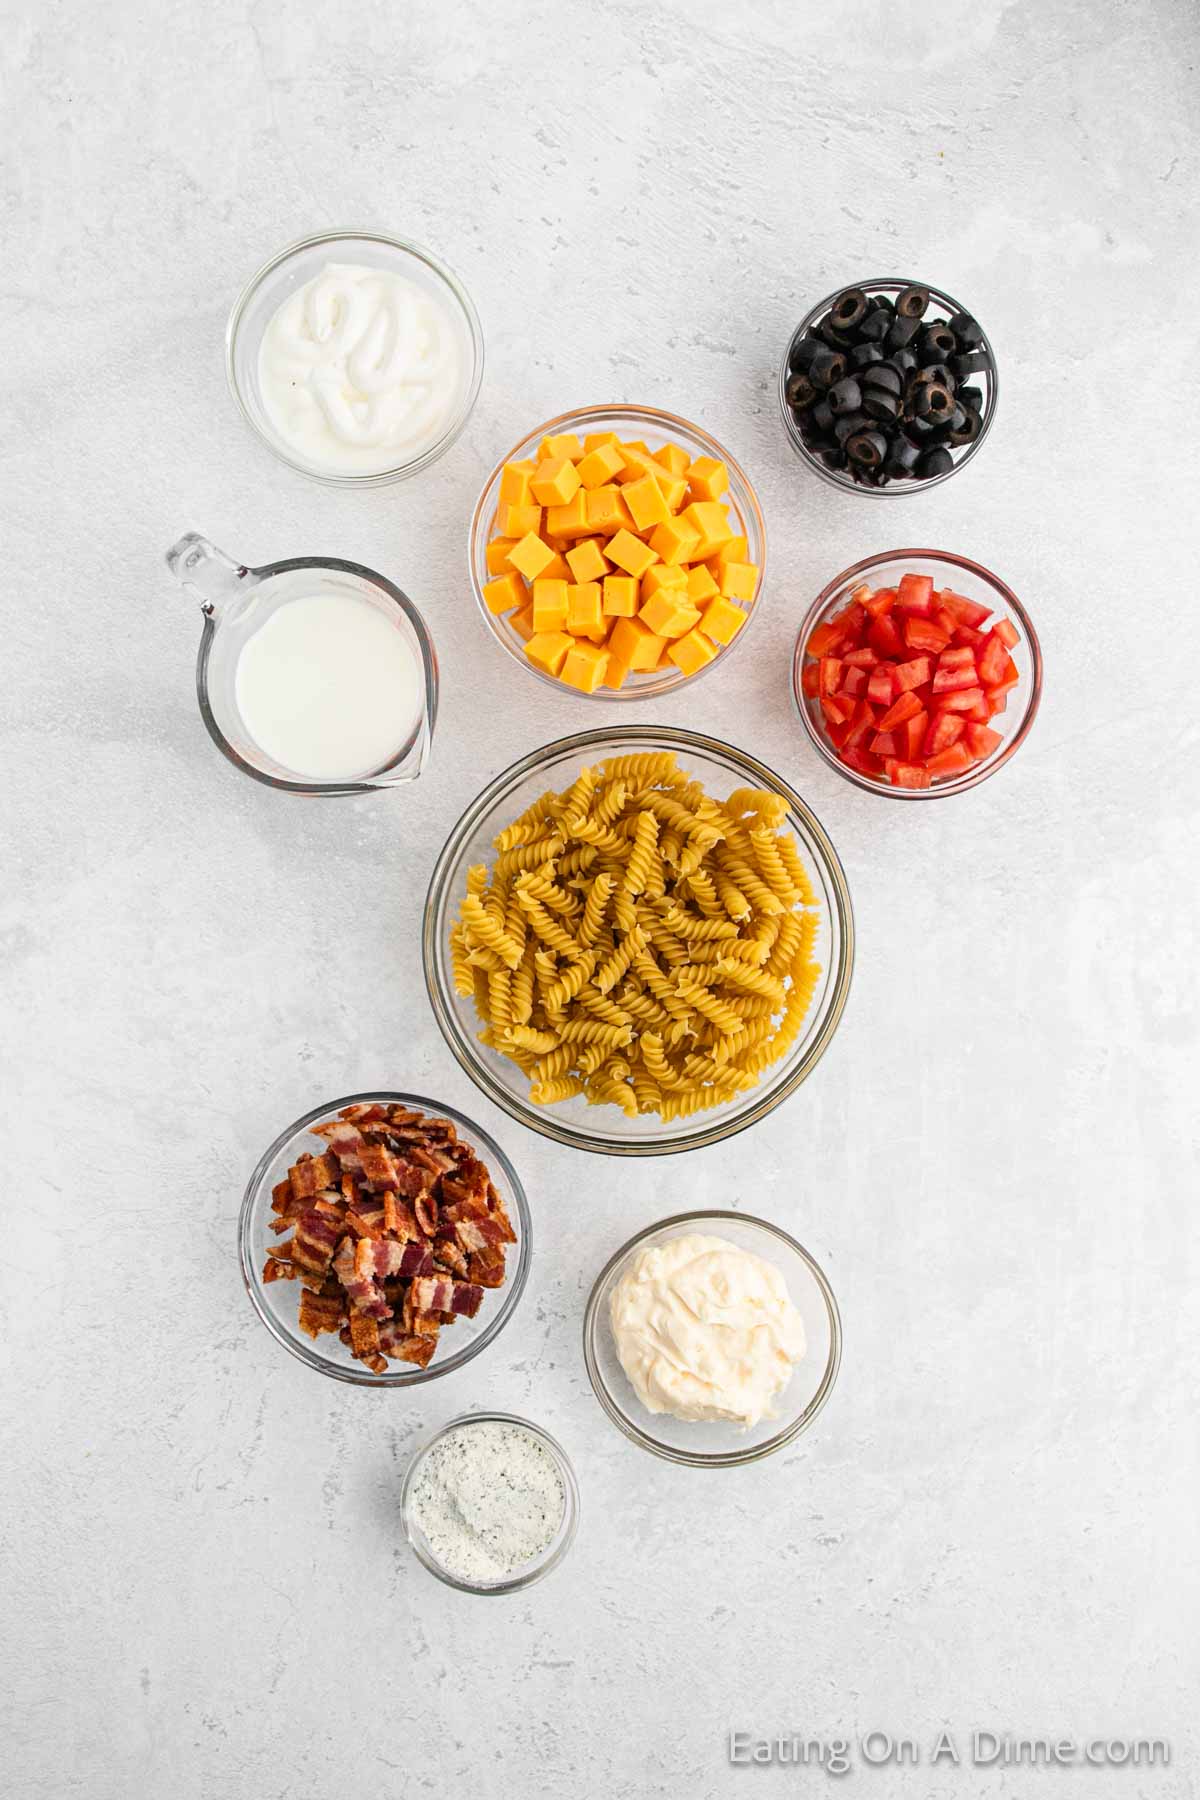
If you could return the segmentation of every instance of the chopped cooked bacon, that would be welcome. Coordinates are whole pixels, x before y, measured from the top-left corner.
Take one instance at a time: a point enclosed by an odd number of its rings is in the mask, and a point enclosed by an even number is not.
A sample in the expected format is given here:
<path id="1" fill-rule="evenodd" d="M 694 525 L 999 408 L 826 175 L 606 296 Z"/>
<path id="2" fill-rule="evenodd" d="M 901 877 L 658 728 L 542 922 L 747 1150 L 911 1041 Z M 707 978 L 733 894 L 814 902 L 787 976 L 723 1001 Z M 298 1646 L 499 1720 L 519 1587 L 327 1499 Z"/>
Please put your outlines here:
<path id="1" fill-rule="evenodd" d="M 388 1189 L 395 1190 L 399 1185 L 395 1157 L 385 1144 L 378 1142 L 367 1142 L 363 1146 L 359 1155 L 363 1180 L 371 1191 L 376 1192 Z"/>
<path id="2" fill-rule="evenodd" d="M 477 1283 L 461 1281 L 456 1281 L 453 1285 L 453 1290 L 450 1308 L 451 1315 L 473 1317 L 479 1312 L 483 1297 L 483 1287 Z"/>
<path id="3" fill-rule="evenodd" d="M 452 1236 L 439 1236 L 434 1239 L 432 1247 L 432 1257 L 438 1263 L 449 1268 L 458 1275 L 465 1276 L 467 1269 L 467 1257 L 465 1252 Z"/>
<path id="4" fill-rule="evenodd" d="M 480 1252 L 506 1242 L 503 1227 L 491 1215 L 481 1218 L 468 1216 L 454 1222 L 454 1231 L 458 1242 L 466 1252 Z"/>
<path id="5" fill-rule="evenodd" d="M 419 1167 L 405 1155 L 396 1155 L 394 1162 L 397 1190 L 408 1199 L 413 1200 L 428 1190 L 431 1184 L 430 1172 Z"/>
<path id="6" fill-rule="evenodd" d="M 414 1203 L 413 1209 L 418 1227 L 425 1237 L 432 1238 L 436 1232 L 438 1223 L 438 1206 L 431 1194 L 423 1194 Z"/>
<path id="7" fill-rule="evenodd" d="M 410 1149 L 410 1160 L 420 1168 L 426 1170 L 434 1177 L 440 1177 L 453 1168 L 455 1164 L 454 1157 L 439 1149 L 419 1144 L 413 1144 Z"/>
<path id="8" fill-rule="evenodd" d="M 321 1333 L 337 1331 L 346 1317 L 344 1301 L 338 1296 L 323 1296 L 306 1289 L 301 1292 L 299 1306 L 299 1328 L 315 1340 Z"/>
<path id="9" fill-rule="evenodd" d="M 338 1165 L 334 1158 L 327 1152 L 316 1158 L 306 1152 L 300 1156 L 297 1162 L 289 1171 L 289 1183 L 292 1195 L 297 1199 L 310 1199 L 319 1191 L 331 1185 L 338 1177 Z"/>
<path id="10" fill-rule="evenodd" d="M 375 1318 L 356 1310 L 351 1310 L 349 1325 L 353 1354 L 361 1360 L 370 1363 L 380 1355 L 379 1324 Z"/>
<path id="11" fill-rule="evenodd" d="M 402 1333 L 393 1326 L 384 1326 L 380 1334 L 380 1348 L 385 1356 L 397 1360 L 416 1364 L 421 1367 L 426 1367 L 435 1353 L 438 1338 L 431 1336 L 420 1336 Z"/>
<path id="12" fill-rule="evenodd" d="M 415 1278 L 413 1282 L 412 1293 L 414 1306 L 421 1311 L 432 1311 L 449 1310 L 454 1286 L 453 1280 L 448 1276 L 439 1276 Z"/>
<path id="13" fill-rule="evenodd" d="M 437 1311 L 426 1312 L 422 1311 L 414 1311 L 411 1316 L 411 1327 L 413 1334 L 421 1336 L 431 1336 L 436 1338 L 440 1331 L 442 1322 L 441 1312 Z"/>
<path id="14" fill-rule="evenodd" d="M 338 1117 L 360 1124 L 371 1122 L 386 1122 L 388 1115 L 386 1109 L 378 1103 L 355 1103 L 341 1109 Z"/>
<path id="15" fill-rule="evenodd" d="M 468 1274 L 469 1280 L 483 1287 L 494 1288 L 502 1286 L 505 1276 L 505 1259 L 503 1250 L 496 1247 L 490 1247 L 486 1250 L 477 1252 L 468 1257 Z"/>

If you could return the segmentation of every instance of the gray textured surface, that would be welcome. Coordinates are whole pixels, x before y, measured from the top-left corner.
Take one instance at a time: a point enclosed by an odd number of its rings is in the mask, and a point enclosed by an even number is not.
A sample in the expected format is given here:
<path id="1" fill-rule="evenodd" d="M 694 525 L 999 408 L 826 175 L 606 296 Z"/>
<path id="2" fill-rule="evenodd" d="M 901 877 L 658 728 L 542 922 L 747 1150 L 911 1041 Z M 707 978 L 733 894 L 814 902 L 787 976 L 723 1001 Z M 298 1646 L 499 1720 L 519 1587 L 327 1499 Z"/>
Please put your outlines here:
<path id="1" fill-rule="evenodd" d="M 861 6 L 551 5 L 24 7 L 5 7 L 3 700 L 6 1211 L 0 1704 L 7 1784 L 25 1800 L 442 1794 L 708 1797 L 821 1786 L 826 1776 L 728 1769 L 725 1728 L 934 1732 L 942 1725 L 1171 1737 L 1171 1769 L 1055 1776 L 945 1769 L 857 1776 L 873 1793 L 1193 1793 L 1196 1677 L 1196 713 L 1189 635 L 1162 659 L 1160 618 L 1195 560 L 1160 403 L 1143 383 L 1137 317 L 1154 304 L 1180 367 L 1196 367 L 1196 14 L 1186 0 Z M 566 405 L 617 397 L 676 407 L 723 438 L 756 479 L 773 543 L 766 613 L 729 669 L 657 710 L 759 751 L 804 790 L 843 853 L 858 913 L 861 959 L 843 1028 L 814 1080 L 754 1132 L 703 1154 L 629 1167 L 558 1151 L 487 1109 L 437 1038 L 421 988 L 417 926 L 432 856 L 487 771 L 596 715 L 519 677 L 485 639 L 463 579 L 465 525 L 483 474 L 518 433 Z M 290 1361 L 255 1323 L 239 1285 L 232 1230 L 245 1172 L 280 1125 L 319 1099 L 378 1082 L 440 1094 L 487 1120 L 528 1179 L 538 1236 L 527 1301 L 489 1357 L 410 1400 L 344 1391 Z M 616 1436 L 589 1395 L 577 1346 L 582 1300 L 599 1263 L 633 1227 L 690 1202 L 765 1210 L 821 1257 L 843 1302 L 847 1349 L 840 1387 L 810 1440 L 768 1464 L 714 1480 L 659 1464 Z M 324 491 L 275 465 L 241 427 L 224 387 L 220 341 L 231 298 L 266 254 L 309 229 L 366 221 L 427 241 L 459 270 L 479 304 L 489 352 L 482 402 L 463 441 L 422 480 L 360 497 Z M 413 792 L 309 807 L 242 781 L 208 746 L 190 696 L 199 619 L 163 573 L 161 551 L 191 526 L 250 561 L 326 551 L 393 573 L 426 610 L 444 661 L 444 708 L 431 771 Z M 816 762 L 791 720 L 783 672 L 800 609 L 837 568 L 902 540 L 964 549 L 1012 581 L 1042 630 L 1049 682 L 1037 732 L 1009 771 L 968 798 L 912 810 L 862 797 Z M 879 504 L 827 492 L 786 451 L 772 393 L 780 345 L 811 298 L 862 273 L 926 275 L 980 310 L 1003 364 L 995 433 L 970 470 L 932 495 Z M 484 1402 L 530 1412 L 563 1438 L 583 1482 L 584 1524 L 570 1564 L 529 1595 L 487 1605 L 440 1589 L 402 1547 L 395 1498 L 409 1445 L 451 1411 Z"/>

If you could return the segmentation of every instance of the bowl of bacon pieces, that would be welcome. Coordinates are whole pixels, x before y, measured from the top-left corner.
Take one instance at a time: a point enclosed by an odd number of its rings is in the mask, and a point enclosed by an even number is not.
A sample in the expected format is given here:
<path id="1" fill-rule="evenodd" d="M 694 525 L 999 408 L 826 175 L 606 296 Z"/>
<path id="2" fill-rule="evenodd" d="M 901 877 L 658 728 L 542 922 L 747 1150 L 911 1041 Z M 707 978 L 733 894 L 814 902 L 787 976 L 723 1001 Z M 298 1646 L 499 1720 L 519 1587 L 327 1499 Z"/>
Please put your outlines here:
<path id="1" fill-rule="evenodd" d="M 243 1277 L 255 1310 L 274 1338 L 309 1367 L 341 1380 L 369 1386 L 412 1386 L 465 1365 L 495 1339 L 520 1301 L 531 1253 L 529 1209 L 521 1181 L 502 1150 L 479 1125 L 445 1105 L 409 1094 L 382 1092 L 355 1095 L 312 1110 L 281 1133 L 261 1158 L 247 1186 L 240 1213 L 239 1244 Z"/>

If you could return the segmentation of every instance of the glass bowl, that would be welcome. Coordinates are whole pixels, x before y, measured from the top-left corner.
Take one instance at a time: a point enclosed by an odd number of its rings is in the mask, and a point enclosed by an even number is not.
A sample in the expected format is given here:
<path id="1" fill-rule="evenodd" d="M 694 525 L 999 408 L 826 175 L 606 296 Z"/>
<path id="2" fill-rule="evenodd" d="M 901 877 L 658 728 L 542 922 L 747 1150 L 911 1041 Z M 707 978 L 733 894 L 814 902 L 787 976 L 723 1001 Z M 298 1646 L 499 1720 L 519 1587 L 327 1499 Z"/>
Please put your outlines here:
<path id="1" fill-rule="evenodd" d="M 631 404 L 580 408 L 546 421 L 513 446 L 500 460 L 485 484 L 471 520 L 468 548 L 470 574 L 477 605 L 490 633 L 520 667 L 562 695 L 571 694 L 590 701 L 621 702 L 658 698 L 700 678 L 723 664 L 750 632 L 763 592 L 766 570 L 766 532 L 762 512 L 748 477 L 726 449 L 699 427 L 671 413 Z M 506 617 L 489 612 L 481 589 L 489 579 L 485 557 L 487 545 L 494 533 L 501 476 L 506 463 L 536 454 L 537 445 L 545 435 L 577 432 L 581 435 L 605 431 L 643 440 L 652 451 L 671 441 L 681 444 L 693 458 L 705 455 L 725 463 L 730 487 L 724 499 L 740 522 L 740 530 L 747 540 L 748 558 L 760 568 L 755 598 L 744 606 L 750 617 L 731 643 L 692 676 L 675 669 L 631 673 L 620 690 L 602 688 L 585 695 L 538 668 L 525 656 L 523 642 Z"/>
<path id="2" fill-rule="evenodd" d="M 1029 616 L 1011 589 L 983 566 L 953 553 L 929 549 L 900 549 L 864 559 L 833 579 L 811 605 L 798 632 L 793 652 L 792 696 L 810 739 L 829 766 L 864 791 L 906 801 L 934 799 L 960 793 L 974 787 L 1007 763 L 1027 736 L 1039 709 L 1042 687 L 1042 659 L 1038 638 Z M 1009 693 L 1007 708 L 988 722 L 1004 739 L 985 759 L 958 775 L 937 780 L 927 789 L 903 789 L 861 773 L 842 763 L 828 736 L 818 701 L 802 692 L 802 674 L 807 659 L 805 647 L 814 628 L 847 602 L 853 589 L 865 583 L 873 588 L 893 586 L 904 572 L 931 575 L 936 588 L 952 582 L 954 590 L 1010 618 L 1020 637 L 1010 652 L 1021 679 Z"/>
<path id="3" fill-rule="evenodd" d="M 457 821 L 437 861 L 426 902 L 423 936 L 425 978 L 436 1019 L 455 1058 L 490 1100 L 531 1129 L 573 1148 L 620 1156 L 661 1155 L 719 1142 L 761 1119 L 798 1087 L 820 1060 L 842 1016 L 850 984 L 854 955 L 854 923 L 846 878 L 834 846 L 807 804 L 769 768 L 741 750 L 694 732 L 663 726 L 631 726 L 580 733 L 535 750 L 495 778 Z M 739 786 L 770 788 L 788 800 L 785 829 L 792 833 L 819 903 L 821 921 L 814 952 L 822 969 L 801 1036 L 757 1086 L 689 1119 L 664 1122 L 655 1115 L 626 1116 L 618 1107 L 591 1105 L 582 1097 L 539 1108 L 528 1099 L 528 1080 L 515 1063 L 479 1042 L 474 1002 L 455 993 L 449 950 L 449 931 L 465 889 L 468 866 L 494 860 L 493 837 L 545 791 L 566 789 L 584 766 L 618 754 L 672 751 L 687 774 L 701 780 L 710 794 L 722 799 Z"/>
<path id="4" fill-rule="evenodd" d="M 828 1279 L 808 1251 L 778 1225 L 735 1211 L 699 1211 L 672 1216 L 637 1233 L 610 1258 L 591 1289 L 583 1325 L 584 1360 L 595 1395 L 613 1423 L 640 1447 L 673 1462 L 701 1468 L 733 1467 L 755 1461 L 789 1444 L 809 1428 L 826 1401 L 838 1373 L 842 1344 L 840 1314 Z M 651 1412 L 638 1400 L 618 1357 L 610 1319 L 610 1298 L 632 1258 L 642 1251 L 693 1231 L 726 1239 L 777 1268 L 803 1321 L 807 1350 L 777 1402 L 778 1416 L 745 1429 L 728 1422 L 690 1422 Z"/>
<path id="5" fill-rule="evenodd" d="M 457 1591 L 482 1595 L 498 1595 L 523 1590 L 543 1578 L 561 1563 L 573 1543 L 577 1531 L 580 1505 L 578 1483 L 571 1463 L 561 1445 L 543 1428 L 522 1417 L 504 1412 L 482 1411 L 463 1414 L 449 1421 L 421 1445 L 407 1468 L 402 1488 L 401 1507 L 404 1531 L 416 1556 L 434 1576 Z M 450 1572 L 439 1562 L 425 1534 L 413 1515 L 413 1494 L 417 1475 L 426 1456 L 439 1441 L 460 1427 L 484 1423 L 498 1423 L 518 1426 L 538 1440 L 556 1464 L 563 1486 L 564 1514 L 554 1538 L 544 1551 L 509 1578 L 488 1582 L 472 1582 Z"/>
<path id="6" fill-rule="evenodd" d="M 475 308 L 463 285 L 448 267 L 427 250 L 404 239 L 375 232 L 327 231 L 295 242 L 270 259 L 249 282 L 232 309 L 225 338 L 226 368 L 230 388 L 245 421 L 278 459 L 299 472 L 333 487 L 363 488 L 388 484 L 412 476 L 438 459 L 459 437 L 475 404 L 482 379 L 484 356 L 482 332 Z M 318 274 L 328 261 L 356 262 L 404 276 L 443 305 L 455 326 L 461 361 L 459 390 L 449 422 L 438 437 L 406 460 L 380 470 L 335 472 L 304 459 L 280 437 L 264 408 L 257 365 L 263 334 L 275 313 L 287 297 Z"/>
<path id="7" fill-rule="evenodd" d="M 828 312 L 831 306 L 848 287 L 857 287 L 869 296 L 893 297 L 908 285 L 924 286 L 931 297 L 924 321 L 939 324 L 955 314 L 970 311 L 948 294 L 928 284 L 902 279 L 874 278 L 866 281 L 844 283 L 811 309 L 789 337 L 780 368 L 778 384 L 779 403 L 785 431 L 795 452 L 823 481 L 845 492 L 885 497 L 921 492 L 950 479 L 972 459 L 988 436 L 999 396 L 995 353 L 981 326 L 981 348 L 987 351 L 991 360 L 988 370 L 971 377 L 971 384 L 983 387 L 984 393 L 980 433 L 973 443 L 953 451 L 953 467 L 939 475 L 919 479 L 891 480 L 884 487 L 858 482 L 848 471 L 831 469 L 804 442 L 786 398 L 789 359 L 793 345 Z"/>
<path id="8" fill-rule="evenodd" d="M 530 1215 L 526 1195 L 516 1171 L 497 1143 L 477 1123 L 446 1104 L 419 1095 L 388 1091 L 373 1091 L 346 1096 L 313 1109 L 283 1131 L 264 1153 L 248 1182 L 239 1217 L 239 1252 L 244 1282 L 255 1311 L 274 1339 L 313 1370 L 352 1384 L 380 1388 L 411 1388 L 460 1368 L 478 1356 L 500 1333 L 519 1303 L 527 1279 L 530 1256 Z M 357 1103 L 397 1104 L 448 1120 L 486 1163 L 517 1235 L 517 1244 L 510 1247 L 510 1270 L 501 1289 L 485 1289 L 483 1303 L 475 1319 L 461 1317 L 444 1337 L 427 1369 L 395 1362 L 379 1375 L 354 1358 L 334 1332 L 312 1341 L 298 1326 L 298 1282 L 283 1280 L 264 1283 L 262 1271 L 268 1247 L 279 1241 L 272 1229 L 271 1191 L 305 1149 L 319 1155 L 326 1141 L 312 1136 L 310 1127 L 335 1117 L 342 1108 Z"/>

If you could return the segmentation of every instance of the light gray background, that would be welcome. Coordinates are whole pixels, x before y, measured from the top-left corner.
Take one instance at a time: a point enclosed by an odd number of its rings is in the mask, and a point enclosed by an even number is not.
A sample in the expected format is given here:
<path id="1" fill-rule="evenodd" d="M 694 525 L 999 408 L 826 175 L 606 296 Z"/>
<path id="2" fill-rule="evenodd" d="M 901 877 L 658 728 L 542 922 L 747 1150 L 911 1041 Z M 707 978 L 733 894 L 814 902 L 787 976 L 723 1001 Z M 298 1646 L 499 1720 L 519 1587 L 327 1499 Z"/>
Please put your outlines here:
<path id="1" fill-rule="evenodd" d="M 829 1778 L 728 1768 L 726 1729 L 911 1732 L 926 1746 L 940 1727 L 1169 1736 L 1175 1763 L 1157 1774 L 854 1773 L 877 1795 L 1192 1794 L 1197 1747 L 1196 728 L 1195 578 L 1196 14 L 1188 0 L 817 4 L 447 4 L 67 6 L 6 8 L 3 209 L 3 942 L 6 974 L 3 1469 L 5 1787 L 25 1800 L 318 1800 L 353 1793 L 706 1797 L 821 1789 Z M 753 1132 L 687 1158 L 621 1164 L 557 1149 L 490 1109 L 449 1058 L 425 1002 L 417 939 L 428 872 L 449 825 L 489 775 L 532 746 L 605 717 L 520 675 L 484 636 L 464 575 L 465 526 L 485 472 L 518 434 L 566 406 L 612 398 L 676 408 L 724 440 L 758 484 L 772 544 L 763 617 L 728 668 L 640 717 L 700 725 L 760 753 L 804 792 L 843 854 L 861 932 L 845 1023 L 813 1080 Z M 348 1391 L 291 1361 L 256 1323 L 239 1283 L 233 1229 L 244 1177 L 280 1125 L 322 1099 L 375 1083 L 446 1097 L 494 1130 L 525 1176 L 536 1217 L 535 1263 L 523 1308 L 486 1358 L 412 1398 Z M 841 1383 L 810 1438 L 764 1465 L 713 1478 L 661 1464 L 618 1437 L 589 1394 L 578 1347 L 582 1302 L 601 1261 L 636 1226 L 699 1202 L 761 1210 L 797 1233 L 825 1264 L 845 1310 Z M 488 362 L 479 408 L 455 450 L 412 484 L 350 497 L 279 467 L 242 427 L 225 388 L 220 343 L 231 299 L 267 255 L 307 230 L 368 222 L 426 241 L 461 273 L 482 315 Z M 400 580 L 430 620 L 443 661 L 443 710 L 431 767 L 413 791 L 309 806 L 242 780 L 208 745 L 191 697 L 199 614 L 163 571 L 162 551 L 191 527 L 251 562 L 314 552 L 356 558 Z M 861 795 L 817 762 L 792 717 L 785 673 L 798 618 L 817 588 L 855 558 L 907 542 L 964 550 L 1012 582 L 1041 629 L 1048 683 L 1037 730 L 1011 768 L 969 797 L 912 808 Z M 776 416 L 776 364 L 799 313 L 834 285 L 877 273 L 932 278 L 978 310 L 998 347 L 1003 393 L 993 436 L 968 472 L 930 495 L 883 502 L 831 493 L 794 461 Z M 569 1564 L 529 1595 L 492 1603 L 454 1596 L 424 1574 L 401 1542 L 396 1494 L 412 1444 L 453 1412 L 485 1403 L 527 1412 L 562 1436 L 583 1484 L 583 1527 Z"/>

